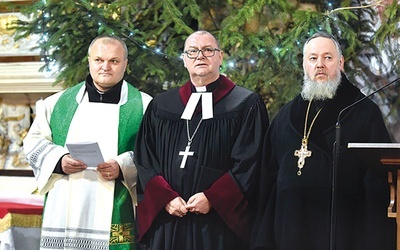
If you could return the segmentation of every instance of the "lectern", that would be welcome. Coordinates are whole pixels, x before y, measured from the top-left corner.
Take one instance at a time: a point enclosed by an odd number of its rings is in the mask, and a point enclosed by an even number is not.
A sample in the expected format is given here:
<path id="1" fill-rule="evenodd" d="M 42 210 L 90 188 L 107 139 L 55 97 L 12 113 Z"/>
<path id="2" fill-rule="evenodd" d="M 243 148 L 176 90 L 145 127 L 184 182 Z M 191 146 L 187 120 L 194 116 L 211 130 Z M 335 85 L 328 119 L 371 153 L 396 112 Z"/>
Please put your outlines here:
<path id="1" fill-rule="evenodd" d="M 388 182 L 390 186 L 390 202 L 388 208 L 388 217 L 392 218 L 396 218 L 397 228 L 397 239 L 396 246 L 397 250 L 400 250 L 400 143 L 348 143 L 348 150 L 353 150 L 367 161 L 376 162 L 382 165 L 378 167 L 385 167 L 388 171 Z"/>

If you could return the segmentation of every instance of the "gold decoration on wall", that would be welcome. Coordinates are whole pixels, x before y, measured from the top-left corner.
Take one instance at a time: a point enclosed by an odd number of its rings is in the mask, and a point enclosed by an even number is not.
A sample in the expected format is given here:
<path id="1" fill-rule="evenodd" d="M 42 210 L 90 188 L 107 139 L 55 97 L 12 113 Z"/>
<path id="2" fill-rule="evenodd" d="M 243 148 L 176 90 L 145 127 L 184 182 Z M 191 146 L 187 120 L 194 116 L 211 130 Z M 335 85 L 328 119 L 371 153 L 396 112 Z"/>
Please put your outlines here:
<path id="1" fill-rule="evenodd" d="M 23 38 L 17 41 L 13 38 L 16 34 L 16 30 L 11 28 L 14 22 L 18 20 L 24 21 L 28 21 L 30 18 L 18 12 L 13 12 L 11 13 L 0 13 L 0 56 L 19 56 L 36 55 L 40 55 L 40 50 L 37 48 L 33 50 L 32 48 L 36 47 L 41 37 L 37 34 Z"/>
<path id="2" fill-rule="evenodd" d="M 18 15 L 16 14 L 7 14 L 5 15 L 0 15 L 0 35 L 5 35 L 12 36 L 15 34 L 15 30 L 13 29 L 9 29 L 9 28 L 12 23 L 13 22 L 18 20 Z M 3 40 L 2 43 L 3 45 Z"/>

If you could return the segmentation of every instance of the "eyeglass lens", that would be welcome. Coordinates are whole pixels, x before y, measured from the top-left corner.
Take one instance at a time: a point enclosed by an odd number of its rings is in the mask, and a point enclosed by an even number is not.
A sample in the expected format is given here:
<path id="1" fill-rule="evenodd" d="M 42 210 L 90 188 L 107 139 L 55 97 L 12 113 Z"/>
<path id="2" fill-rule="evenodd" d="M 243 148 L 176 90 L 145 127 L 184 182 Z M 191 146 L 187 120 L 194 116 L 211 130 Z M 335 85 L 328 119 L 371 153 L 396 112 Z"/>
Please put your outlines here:
<path id="1" fill-rule="evenodd" d="M 215 55 L 215 51 L 218 51 L 218 49 L 209 48 L 205 48 L 200 50 L 199 49 L 195 49 L 187 50 L 186 53 L 188 57 L 192 59 L 197 58 L 200 52 L 206 57 L 211 57 Z"/>

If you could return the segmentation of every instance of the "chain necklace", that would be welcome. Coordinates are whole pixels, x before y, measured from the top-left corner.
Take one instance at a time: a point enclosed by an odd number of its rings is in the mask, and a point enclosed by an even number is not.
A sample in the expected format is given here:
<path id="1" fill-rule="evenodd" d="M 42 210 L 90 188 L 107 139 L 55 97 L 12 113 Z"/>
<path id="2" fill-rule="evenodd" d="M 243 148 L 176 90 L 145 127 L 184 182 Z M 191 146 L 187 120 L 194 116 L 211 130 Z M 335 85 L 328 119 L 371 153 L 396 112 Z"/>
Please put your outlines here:
<path id="1" fill-rule="evenodd" d="M 196 134 L 203 120 L 201 118 L 195 129 L 192 135 L 193 136 L 190 136 L 189 121 L 190 120 L 186 120 L 186 127 L 188 143 L 186 147 L 185 146 L 185 151 L 179 151 L 179 155 L 183 156 L 180 168 L 184 168 L 186 163 L 187 159 L 188 156 L 192 156 L 194 155 L 194 151 L 188 151 L 190 150 L 190 146 L 192 142 L 192 141 Z"/>
<path id="2" fill-rule="evenodd" d="M 318 110 L 318 111 L 311 122 L 308 132 L 307 133 L 307 128 L 308 118 L 312 100 L 310 100 L 306 113 L 304 129 L 304 133 L 300 149 L 299 150 L 295 150 L 294 155 L 298 157 L 298 169 L 297 174 L 299 177 L 302 173 L 301 171 L 305 164 L 305 159 L 306 157 L 310 157 L 312 152 L 311 151 L 307 149 L 308 139 L 310 135 L 312 127 L 313 127 L 314 123 L 322 109 L 322 108 Z"/>

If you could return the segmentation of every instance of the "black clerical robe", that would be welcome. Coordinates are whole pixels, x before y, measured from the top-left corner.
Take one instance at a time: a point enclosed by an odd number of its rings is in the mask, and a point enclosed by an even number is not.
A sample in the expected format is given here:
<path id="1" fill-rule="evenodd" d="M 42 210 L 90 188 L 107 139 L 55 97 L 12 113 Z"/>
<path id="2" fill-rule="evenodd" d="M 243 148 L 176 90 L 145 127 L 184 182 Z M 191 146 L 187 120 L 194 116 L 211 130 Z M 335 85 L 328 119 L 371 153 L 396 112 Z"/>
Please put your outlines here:
<path id="1" fill-rule="evenodd" d="M 154 98 L 147 109 L 137 139 L 135 157 L 140 183 L 144 192 L 143 199 L 139 201 L 137 217 L 140 242 L 152 249 L 247 249 L 254 212 L 254 200 L 258 182 L 260 153 L 263 137 L 269 123 L 265 104 L 259 96 L 241 87 L 235 85 L 223 75 L 217 81 L 208 85 L 206 90 L 213 92 L 213 118 L 204 120 L 199 126 L 190 148 L 195 154 L 188 157 L 184 168 L 180 168 L 183 156 L 179 154 L 188 145 L 187 126 L 186 121 L 180 118 L 194 88 L 190 82 L 179 88 L 171 90 Z M 193 194 L 203 191 L 213 208 L 209 213 L 196 215 L 190 212 L 182 218 L 169 215 L 164 208 L 172 199 L 180 196 L 187 201 Z M 197 110 L 189 122 L 190 136 L 192 136 L 202 116 L 201 110 Z"/>
<path id="2" fill-rule="evenodd" d="M 343 76 L 341 84 L 335 97 L 322 105 L 322 110 L 317 118 L 310 134 L 308 149 L 313 152 L 305 161 L 301 176 L 297 176 L 298 166 L 298 157 L 294 155 L 295 150 L 300 149 L 304 128 L 306 110 L 309 102 L 298 96 L 282 108 L 269 127 L 264 144 L 264 152 L 260 182 L 261 206 L 252 237 L 252 249 L 285 250 L 328 250 L 330 245 L 331 225 L 331 186 L 333 163 L 333 147 L 335 140 L 335 126 L 339 111 L 362 97 L 362 93 Z M 395 249 L 395 220 L 387 217 L 387 208 L 389 204 L 389 190 L 387 182 L 387 174 L 383 168 L 378 168 L 378 162 L 367 162 L 348 151 L 347 144 L 351 142 L 391 142 L 378 107 L 371 100 L 367 99 L 342 114 L 341 119 L 341 149 L 337 168 L 336 195 L 334 208 L 333 241 L 336 250 L 360 250 Z M 316 112 L 315 105 L 311 105 L 308 127 Z"/>

